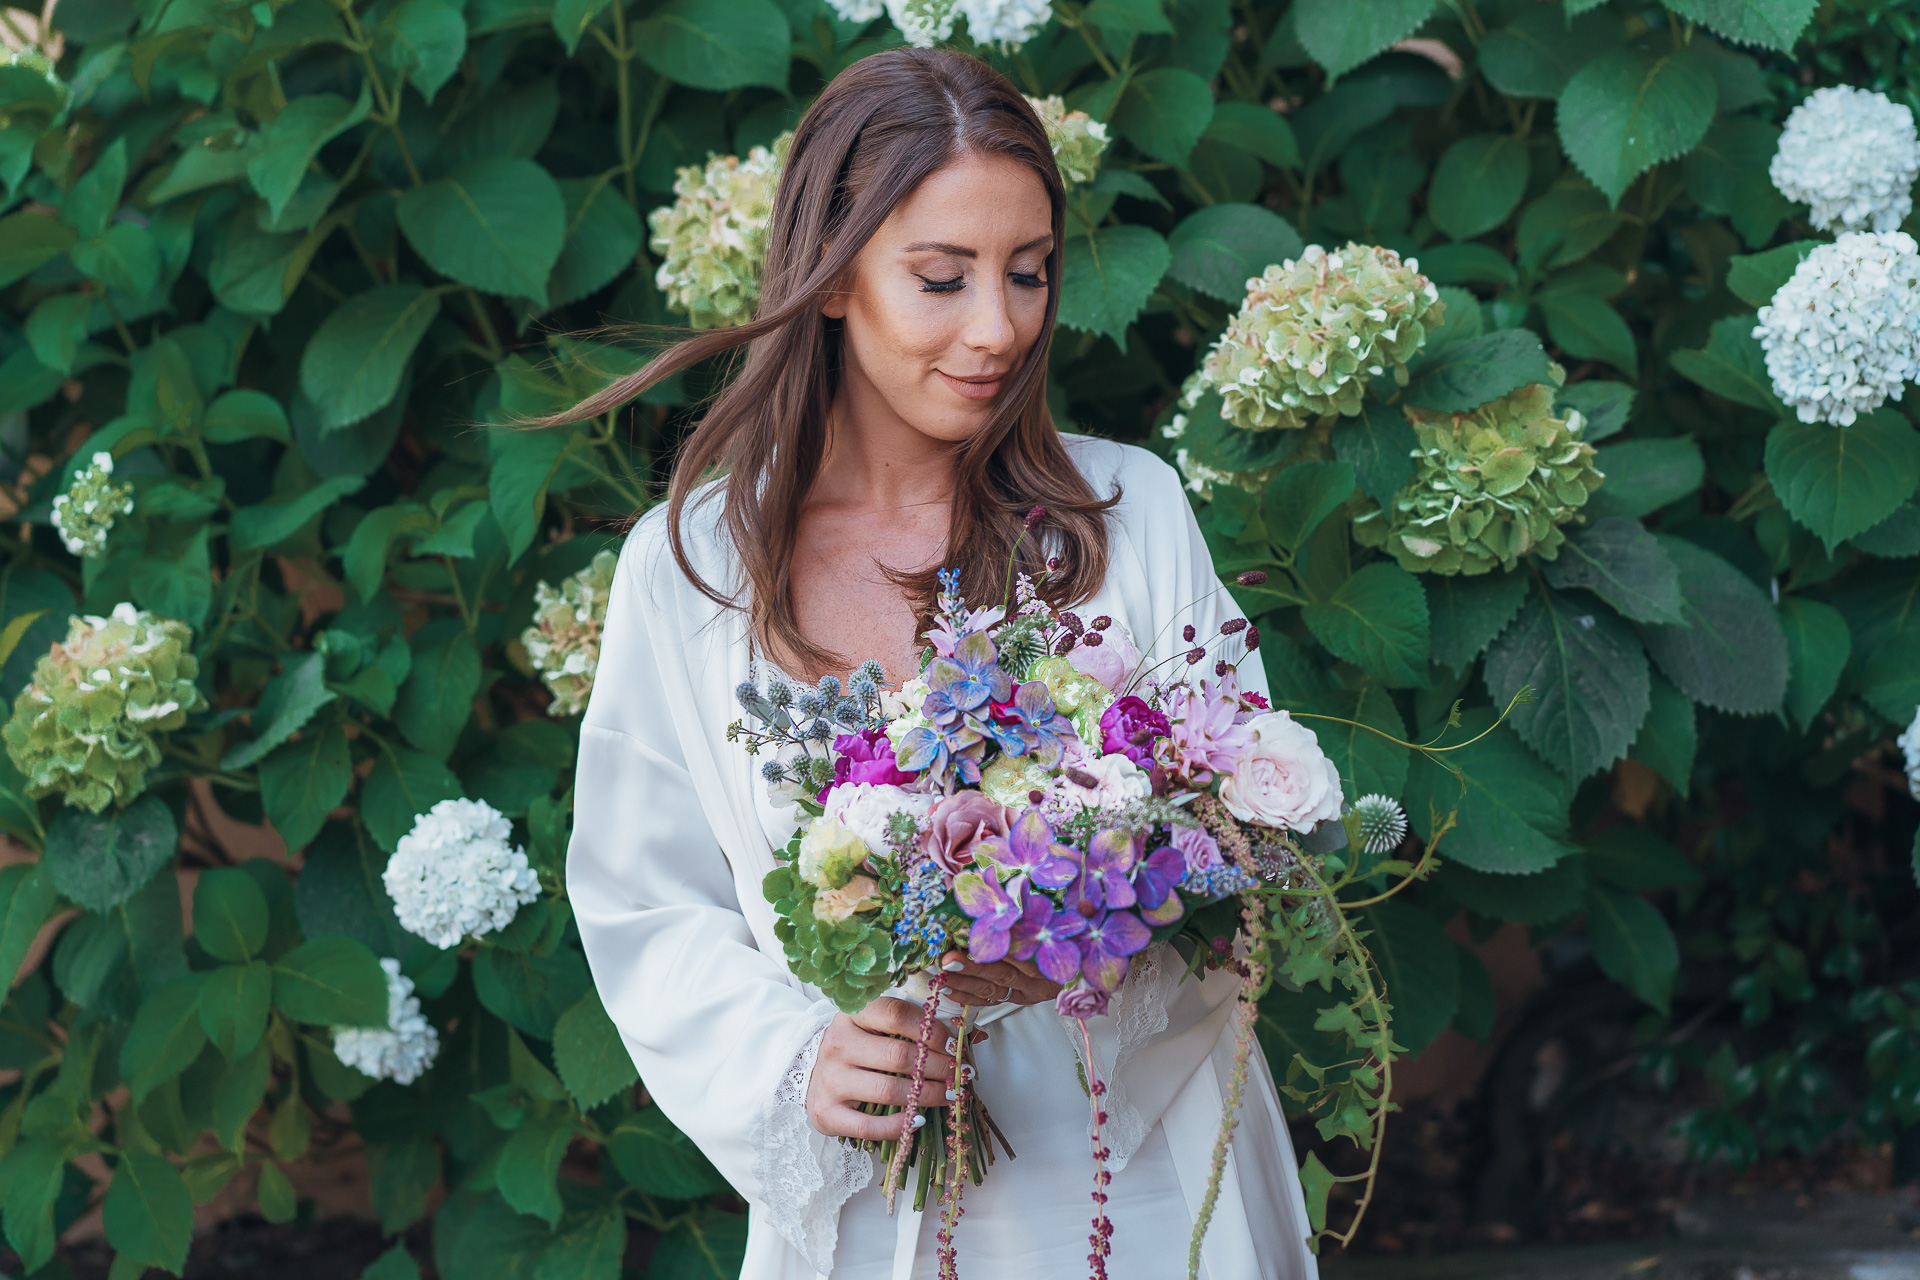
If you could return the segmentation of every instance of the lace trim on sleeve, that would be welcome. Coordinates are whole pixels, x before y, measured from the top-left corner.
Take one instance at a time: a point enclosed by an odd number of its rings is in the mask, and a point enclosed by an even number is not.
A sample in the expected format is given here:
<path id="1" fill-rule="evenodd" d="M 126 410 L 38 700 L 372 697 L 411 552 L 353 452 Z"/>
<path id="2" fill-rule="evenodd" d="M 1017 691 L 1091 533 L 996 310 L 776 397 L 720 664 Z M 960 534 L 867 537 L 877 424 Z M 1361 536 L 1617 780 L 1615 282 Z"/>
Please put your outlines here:
<path id="1" fill-rule="evenodd" d="M 822 1001 L 820 1023 L 788 1065 L 763 1111 L 755 1137 L 755 1172 L 770 1224 L 821 1274 L 831 1274 L 841 1208 L 852 1195 L 869 1184 L 873 1175 L 872 1157 L 867 1152 L 816 1132 L 807 1114 L 806 1099 L 811 1072 L 834 1009 Z"/>

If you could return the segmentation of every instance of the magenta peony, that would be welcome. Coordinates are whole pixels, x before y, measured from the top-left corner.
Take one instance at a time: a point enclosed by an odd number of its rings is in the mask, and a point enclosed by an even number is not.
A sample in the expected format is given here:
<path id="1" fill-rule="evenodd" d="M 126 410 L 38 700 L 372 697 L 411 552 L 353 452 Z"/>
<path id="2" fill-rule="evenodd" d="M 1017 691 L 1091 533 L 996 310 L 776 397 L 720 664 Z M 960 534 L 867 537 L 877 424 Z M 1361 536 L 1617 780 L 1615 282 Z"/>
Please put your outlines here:
<path id="1" fill-rule="evenodd" d="M 1143 769 L 1151 768 L 1154 739 L 1170 735 L 1171 725 L 1165 714 L 1152 708 L 1140 697 L 1129 695 L 1117 699 L 1101 716 L 1102 750 L 1109 754 L 1119 753 Z"/>
<path id="2" fill-rule="evenodd" d="M 834 742 L 835 757 L 833 778 L 815 797 L 823 803 L 834 788 L 847 784 L 881 784 L 904 786 L 914 782 L 916 776 L 897 767 L 894 746 L 883 729 L 866 729 L 854 734 L 839 735 Z"/>

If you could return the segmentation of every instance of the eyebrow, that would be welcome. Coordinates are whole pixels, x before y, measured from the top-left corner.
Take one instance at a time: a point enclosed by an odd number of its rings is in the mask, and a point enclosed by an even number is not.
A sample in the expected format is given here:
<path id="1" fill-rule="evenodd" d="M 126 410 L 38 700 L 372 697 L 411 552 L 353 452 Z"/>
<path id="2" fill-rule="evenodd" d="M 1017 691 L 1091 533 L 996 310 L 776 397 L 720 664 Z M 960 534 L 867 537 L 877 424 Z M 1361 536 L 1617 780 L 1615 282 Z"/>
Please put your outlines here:
<path id="1" fill-rule="evenodd" d="M 904 247 L 903 252 L 935 251 L 971 259 L 978 258 L 977 250 L 945 242 L 917 242 Z M 1050 233 L 1016 247 L 1015 253 L 1023 252 L 1050 241 L 1052 237 Z"/>

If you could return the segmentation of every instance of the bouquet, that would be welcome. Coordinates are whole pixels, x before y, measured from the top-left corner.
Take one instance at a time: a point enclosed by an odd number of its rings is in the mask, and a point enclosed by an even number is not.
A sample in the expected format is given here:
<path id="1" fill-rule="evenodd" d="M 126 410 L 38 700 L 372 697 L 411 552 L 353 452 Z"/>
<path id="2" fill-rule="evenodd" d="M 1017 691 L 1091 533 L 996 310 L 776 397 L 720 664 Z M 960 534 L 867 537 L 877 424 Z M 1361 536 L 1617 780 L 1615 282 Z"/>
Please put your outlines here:
<path id="1" fill-rule="evenodd" d="M 1236 617 L 1205 638 L 1186 624 L 1177 656 L 1153 664 L 1113 620 L 1054 609 L 1023 574 L 1003 605 L 973 609 L 960 597 L 957 573 L 945 570 L 919 677 L 888 690 L 877 662 L 812 686 L 742 684 L 735 693 L 748 718 L 729 726 L 729 739 L 743 741 L 778 799 L 798 803 L 801 821 L 764 885 L 790 968 L 851 1014 L 891 988 L 923 1001 L 922 1039 L 911 1094 L 917 1096 L 949 951 L 962 948 L 973 961 L 1028 960 L 1060 988 L 1055 1011 L 1080 1023 L 1093 1117 L 1092 1274 L 1103 1278 L 1113 1229 L 1104 1212 L 1103 1082 L 1094 1077 L 1086 1019 L 1104 1015 L 1136 955 L 1157 940 L 1172 941 L 1191 972 L 1231 968 L 1242 978 L 1233 1074 L 1214 1154 L 1213 1178 L 1189 1248 L 1195 1272 L 1247 1073 L 1259 996 L 1276 977 L 1295 990 L 1312 981 L 1351 997 L 1320 1015 L 1324 1030 L 1343 1032 L 1361 1053 L 1335 1073 L 1295 1058 L 1284 1090 L 1319 1115 L 1321 1128 L 1376 1148 L 1394 1053 L 1384 992 L 1353 927 L 1336 892 L 1362 879 L 1425 874 L 1447 820 L 1438 821 L 1418 866 L 1394 858 L 1408 834 L 1402 806 L 1384 795 L 1343 803 L 1340 775 L 1307 725 L 1238 682 L 1237 669 L 1260 645 L 1258 628 Z M 875 1109 L 902 1112 L 900 1138 L 882 1145 L 888 1204 L 917 1167 L 916 1209 L 938 1191 L 941 1276 L 954 1275 L 953 1239 L 964 1181 L 980 1182 L 998 1147 L 1014 1152 L 978 1101 L 968 1069 L 955 1070 L 957 1100 L 916 1127 L 916 1107 Z M 1333 1178 L 1310 1154 L 1304 1176 L 1318 1231 Z M 964 1009 L 954 1043 L 964 1065 L 968 1038 Z"/>

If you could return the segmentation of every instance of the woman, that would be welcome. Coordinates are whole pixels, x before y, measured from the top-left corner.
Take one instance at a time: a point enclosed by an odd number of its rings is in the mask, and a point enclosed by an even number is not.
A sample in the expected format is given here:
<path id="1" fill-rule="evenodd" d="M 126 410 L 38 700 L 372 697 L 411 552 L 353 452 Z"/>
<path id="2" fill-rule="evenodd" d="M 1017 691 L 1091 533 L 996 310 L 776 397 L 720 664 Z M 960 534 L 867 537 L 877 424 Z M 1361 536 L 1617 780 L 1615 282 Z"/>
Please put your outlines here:
<path id="1" fill-rule="evenodd" d="M 1164 655 L 1188 620 L 1209 634 L 1230 614 L 1175 473 L 1143 450 L 1056 433 L 1043 398 L 1064 238 L 1062 188 L 1041 124 L 1014 88 L 983 63 L 950 53 L 899 48 L 855 63 L 826 88 L 797 129 L 778 194 L 761 305 L 752 324 L 690 339 L 568 416 L 600 414 L 693 362 L 745 346 L 745 365 L 679 454 L 667 503 L 640 521 L 623 551 L 581 745 L 568 883 L 595 980 L 652 1096 L 750 1202 L 747 1280 L 897 1280 L 934 1275 L 935 1213 L 886 1215 L 871 1157 L 841 1138 L 888 1138 L 896 1124 L 858 1110 L 860 1102 L 904 1103 L 918 1008 L 887 996 L 850 1018 L 786 972 L 760 885 L 796 815 L 769 797 L 744 749 L 725 740 L 736 686 L 776 669 L 810 681 L 875 656 L 894 685 L 914 677 L 938 567 L 958 567 L 969 599 L 998 600 L 1010 554 L 1029 572 L 1057 558 L 1052 588 L 1088 615 L 1106 614 Z M 1109 1016 L 1092 1020 L 1097 1073 L 1109 1082 L 1113 1278 L 1182 1276 L 1230 1068 L 1233 977 L 1178 982 L 1178 968 L 1155 948 L 1139 957 Z M 1029 964 L 969 965 L 949 957 L 954 998 L 984 1008 L 977 1087 L 1019 1155 L 967 1190 L 958 1253 L 975 1277 L 1068 1277 L 1086 1273 L 1092 1184 L 1088 1105 L 1077 1072 L 1077 1029 L 1050 1008 L 1055 989 Z M 1202 1260 L 1211 1280 L 1311 1277 L 1299 1183 L 1273 1086 L 1258 1062 Z M 931 1048 L 921 1105 L 942 1105 L 953 1072 L 944 1027 Z M 1037 504 L 1049 512 L 1040 537 L 1019 541 L 1023 516 Z"/>

